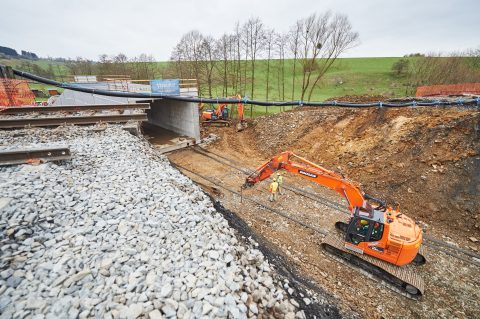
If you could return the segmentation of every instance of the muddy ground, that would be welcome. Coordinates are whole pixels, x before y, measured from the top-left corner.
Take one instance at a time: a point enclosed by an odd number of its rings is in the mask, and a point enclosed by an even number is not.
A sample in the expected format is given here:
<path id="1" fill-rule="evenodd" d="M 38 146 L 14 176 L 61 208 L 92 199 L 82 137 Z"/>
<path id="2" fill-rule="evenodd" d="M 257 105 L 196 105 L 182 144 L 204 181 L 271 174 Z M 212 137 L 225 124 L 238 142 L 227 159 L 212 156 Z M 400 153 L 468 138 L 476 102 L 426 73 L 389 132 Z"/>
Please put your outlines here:
<path id="1" fill-rule="evenodd" d="M 420 221 L 430 235 L 478 253 L 480 234 L 480 165 L 479 112 L 471 109 L 442 108 L 366 109 L 323 108 L 319 109 L 299 108 L 293 111 L 256 119 L 245 131 L 235 132 L 234 128 L 210 128 L 203 133 L 216 133 L 221 139 L 207 148 L 211 151 L 234 160 L 244 167 L 256 167 L 272 156 L 284 150 L 289 150 L 361 183 L 364 190 L 371 195 L 385 199 L 392 205 L 399 205 L 402 212 Z M 226 191 L 214 195 L 229 209 L 240 216 L 260 236 L 279 247 L 298 271 L 331 294 L 338 302 L 346 315 L 355 312 L 366 318 L 480 318 L 480 268 L 435 251 L 429 251 L 427 264 L 415 269 L 425 279 L 426 289 L 423 301 L 413 301 L 399 295 L 356 271 L 333 260 L 323 253 L 320 248 L 322 237 L 312 231 L 250 203 Z M 287 191 L 272 206 L 317 228 L 332 231 L 334 222 L 345 217 L 343 213 L 312 200 Z M 171 161 L 213 179 L 217 183 L 238 191 L 245 178 L 244 174 L 191 150 L 185 150 L 169 155 Z M 286 174 L 288 184 L 320 195 L 342 204 L 342 200 L 335 194 L 298 177 Z M 243 193 L 267 204 L 267 181 Z M 210 183 L 194 175 L 185 173 L 205 186 Z"/>

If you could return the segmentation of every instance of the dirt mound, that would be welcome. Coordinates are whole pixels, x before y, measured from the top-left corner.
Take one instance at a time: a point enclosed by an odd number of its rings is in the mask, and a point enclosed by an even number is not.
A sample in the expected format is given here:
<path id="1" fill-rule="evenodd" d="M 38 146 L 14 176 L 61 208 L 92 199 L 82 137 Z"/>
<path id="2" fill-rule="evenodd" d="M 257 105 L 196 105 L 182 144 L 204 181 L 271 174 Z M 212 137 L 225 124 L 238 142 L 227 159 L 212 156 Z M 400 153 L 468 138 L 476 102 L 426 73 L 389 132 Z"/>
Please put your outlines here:
<path id="1" fill-rule="evenodd" d="M 329 101 L 338 101 L 356 103 L 371 103 L 388 100 L 390 97 L 382 95 L 370 95 L 366 94 L 368 95 L 348 95 L 336 97 L 333 97 L 326 100 Z"/>
<path id="2" fill-rule="evenodd" d="M 480 233 L 480 142 L 479 138 L 480 112 L 473 110 L 456 108 L 348 109 L 333 108 L 305 109 L 300 108 L 293 112 L 287 112 L 256 119 L 251 128 L 247 131 L 254 147 L 266 158 L 285 150 L 290 150 L 335 171 L 339 171 L 352 179 L 362 183 L 364 190 L 374 196 L 384 197 L 391 204 L 401 204 L 402 211 L 428 224 L 439 233 L 446 236 L 459 235 L 465 240 L 473 236 L 478 238 Z"/>

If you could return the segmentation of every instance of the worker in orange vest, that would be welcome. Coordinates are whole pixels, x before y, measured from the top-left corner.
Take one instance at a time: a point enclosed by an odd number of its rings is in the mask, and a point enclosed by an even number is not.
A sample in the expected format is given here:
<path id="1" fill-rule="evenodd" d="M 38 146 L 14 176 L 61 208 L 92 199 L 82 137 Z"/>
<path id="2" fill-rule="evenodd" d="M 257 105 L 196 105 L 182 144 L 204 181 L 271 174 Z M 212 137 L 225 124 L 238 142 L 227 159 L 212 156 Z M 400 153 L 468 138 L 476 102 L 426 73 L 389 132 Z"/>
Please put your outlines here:
<path id="1" fill-rule="evenodd" d="M 283 191 L 283 176 L 279 173 L 277 173 L 277 176 L 278 190 L 279 195 L 282 195 L 283 194 L 282 189 Z"/>
<path id="2" fill-rule="evenodd" d="M 274 178 L 272 182 L 269 187 L 270 195 L 269 200 L 272 202 L 277 200 L 278 184 L 275 178 Z"/>

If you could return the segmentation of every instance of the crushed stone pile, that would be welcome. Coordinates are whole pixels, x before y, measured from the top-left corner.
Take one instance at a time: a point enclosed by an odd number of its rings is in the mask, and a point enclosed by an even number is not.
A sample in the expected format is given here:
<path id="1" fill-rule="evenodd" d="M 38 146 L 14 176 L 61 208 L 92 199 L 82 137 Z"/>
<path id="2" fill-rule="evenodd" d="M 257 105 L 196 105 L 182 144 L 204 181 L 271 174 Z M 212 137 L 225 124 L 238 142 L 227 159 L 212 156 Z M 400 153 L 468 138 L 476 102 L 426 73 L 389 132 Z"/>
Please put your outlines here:
<path id="1" fill-rule="evenodd" d="M 174 318 L 197 318 L 204 317 L 227 318 L 265 317 L 288 318 L 304 318 L 304 313 L 296 308 L 297 303 L 286 294 L 288 286 L 275 277 L 275 271 L 259 250 L 238 240 L 225 219 L 214 209 L 210 200 L 192 181 L 173 168 L 165 157 L 158 155 L 147 143 L 115 126 L 109 126 L 104 132 L 95 132 L 88 128 L 62 127 L 54 130 L 40 129 L 0 132 L 0 149 L 62 145 L 69 145 L 73 158 L 69 161 L 36 165 L 20 165 L 0 168 L 0 242 L 0 318 L 7 318 Z"/>

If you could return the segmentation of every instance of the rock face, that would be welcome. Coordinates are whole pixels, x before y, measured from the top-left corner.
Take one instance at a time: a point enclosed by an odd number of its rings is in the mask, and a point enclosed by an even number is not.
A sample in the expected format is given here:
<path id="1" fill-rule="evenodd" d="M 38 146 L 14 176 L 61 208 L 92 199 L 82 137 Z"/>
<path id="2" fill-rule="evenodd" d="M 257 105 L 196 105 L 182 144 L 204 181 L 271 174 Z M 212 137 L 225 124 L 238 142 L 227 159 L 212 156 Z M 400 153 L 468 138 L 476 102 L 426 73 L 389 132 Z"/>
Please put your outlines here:
<path id="1" fill-rule="evenodd" d="M 79 318 L 95 317 L 116 318 L 198 318 L 203 316 L 221 318 L 273 317 L 290 318 L 298 311 L 274 276 L 273 270 L 260 251 L 237 241 L 234 232 L 223 217 L 215 211 L 208 197 L 190 180 L 172 167 L 164 157 L 156 154 L 147 143 L 114 126 L 102 132 L 94 132 L 87 128 L 60 128 L 53 130 L 38 129 L 22 131 L 0 132 L 0 148 L 30 146 L 41 147 L 43 143 L 69 145 L 74 158 L 68 162 L 0 167 L 0 238 L 1 242 L 0 277 L 0 317 Z"/>

